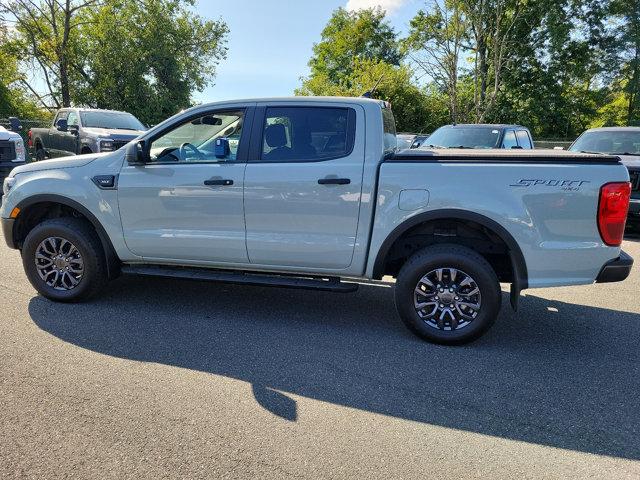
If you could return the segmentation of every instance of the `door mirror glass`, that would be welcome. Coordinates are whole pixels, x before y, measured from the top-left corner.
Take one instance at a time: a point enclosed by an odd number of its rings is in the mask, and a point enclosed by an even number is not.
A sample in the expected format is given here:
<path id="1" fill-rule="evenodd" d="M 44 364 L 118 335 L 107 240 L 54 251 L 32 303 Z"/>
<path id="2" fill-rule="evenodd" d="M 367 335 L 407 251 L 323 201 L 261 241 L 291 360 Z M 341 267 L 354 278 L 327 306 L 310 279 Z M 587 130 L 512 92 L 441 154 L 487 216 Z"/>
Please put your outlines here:
<path id="1" fill-rule="evenodd" d="M 68 129 L 67 119 L 58 119 L 56 122 L 56 128 L 57 130 L 62 132 L 66 132 Z"/>

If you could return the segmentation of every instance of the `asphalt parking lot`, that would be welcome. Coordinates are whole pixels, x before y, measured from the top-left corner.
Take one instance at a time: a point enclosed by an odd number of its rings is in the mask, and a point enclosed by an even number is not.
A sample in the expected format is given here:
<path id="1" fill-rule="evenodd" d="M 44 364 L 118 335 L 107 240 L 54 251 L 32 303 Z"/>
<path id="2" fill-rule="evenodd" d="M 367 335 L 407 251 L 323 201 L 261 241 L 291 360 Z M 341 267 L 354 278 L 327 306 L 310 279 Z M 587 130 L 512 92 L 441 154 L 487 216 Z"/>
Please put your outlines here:
<path id="1" fill-rule="evenodd" d="M 458 348 L 433 346 L 417 339 L 406 331 L 395 314 L 391 287 L 363 285 L 356 295 L 122 277 L 110 285 L 102 297 L 83 305 L 54 304 L 36 295 L 24 276 L 18 252 L 8 250 L 0 238 L 0 476 L 4 478 L 179 478 L 443 478 L 462 477 L 547 478 L 636 478 L 640 477 L 640 268 L 624 283 L 526 292 L 517 315 L 505 305 L 493 330 L 474 344 Z M 623 248 L 640 261 L 640 239 L 629 239 Z"/>

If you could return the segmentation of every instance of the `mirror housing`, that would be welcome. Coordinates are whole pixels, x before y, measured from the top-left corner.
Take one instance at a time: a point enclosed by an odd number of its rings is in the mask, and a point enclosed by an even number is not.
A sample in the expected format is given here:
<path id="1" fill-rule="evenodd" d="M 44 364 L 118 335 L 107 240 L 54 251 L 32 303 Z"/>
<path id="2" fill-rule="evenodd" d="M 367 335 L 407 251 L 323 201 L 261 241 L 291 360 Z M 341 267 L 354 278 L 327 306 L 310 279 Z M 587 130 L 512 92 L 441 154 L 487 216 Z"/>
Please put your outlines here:
<path id="1" fill-rule="evenodd" d="M 128 164 L 134 166 L 139 165 L 143 165 L 150 162 L 150 156 L 148 143 L 144 140 L 138 140 L 140 141 L 130 143 L 126 146 L 125 155 L 125 159 Z"/>
<path id="2" fill-rule="evenodd" d="M 10 130 L 15 131 L 13 132 L 19 133 L 23 128 L 18 118 L 16 117 L 9 117 Z"/>
<path id="3" fill-rule="evenodd" d="M 58 131 L 65 132 L 68 130 L 68 124 L 66 119 L 58 119 L 56 122 L 55 126 Z"/>
<path id="4" fill-rule="evenodd" d="M 75 134 L 77 135 L 79 132 L 79 126 L 77 125 L 68 125 L 67 128 L 70 133 Z"/>
<path id="5" fill-rule="evenodd" d="M 229 155 L 230 151 L 230 146 L 229 141 L 226 137 L 222 137 L 215 140 L 215 157 L 221 159 L 225 158 Z"/>

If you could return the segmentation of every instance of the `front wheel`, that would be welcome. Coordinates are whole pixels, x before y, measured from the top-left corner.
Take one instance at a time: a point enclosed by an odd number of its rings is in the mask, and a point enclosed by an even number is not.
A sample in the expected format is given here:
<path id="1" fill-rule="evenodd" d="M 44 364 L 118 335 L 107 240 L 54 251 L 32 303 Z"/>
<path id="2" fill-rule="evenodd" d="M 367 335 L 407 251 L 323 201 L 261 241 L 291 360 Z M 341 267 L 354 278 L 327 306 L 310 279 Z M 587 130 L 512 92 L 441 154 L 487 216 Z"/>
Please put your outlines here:
<path id="1" fill-rule="evenodd" d="M 29 281 L 40 294 L 49 299 L 62 302 L 78 302 L 89 298 L 99 291 L 107 281 L 106 262 L 100 241 L 96 233 L 86 221 L 78 218 L 55 218 L 43 222 L 32 229 L 26 237 L 22 250 L 23 265 Z"/>
<path id="2" fill-rule="evenodd" d="M 501 290 L 497 277 L 490 264 L 480 255 L 467 247 L 443 244 L 427 247 L 413 255 L 402 268 L 397 278 L 395 294 L 396 307 L 401 318 L 407 327 L 418 336 L 430 342 L 451 345 L 468 343 L 478 338 L 492 326 L 498 314 L 501 304 Z"/>

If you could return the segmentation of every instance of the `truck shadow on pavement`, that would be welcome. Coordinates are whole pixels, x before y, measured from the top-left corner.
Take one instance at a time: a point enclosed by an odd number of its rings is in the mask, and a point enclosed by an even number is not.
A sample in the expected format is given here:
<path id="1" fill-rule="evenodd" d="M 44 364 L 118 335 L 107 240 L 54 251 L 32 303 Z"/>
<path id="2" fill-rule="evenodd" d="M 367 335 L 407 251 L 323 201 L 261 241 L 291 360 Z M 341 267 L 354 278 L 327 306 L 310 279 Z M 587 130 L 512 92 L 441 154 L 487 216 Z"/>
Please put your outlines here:
<path id="1" fill-rule="evenodd" d="M 493 329 L 479 341 L 463 347 L 442 347 L 423 342 L 406 331 L 395 313 L 392 287 L 362 285 L 357 294 L 345 295 L 306 291 L 124 277 L 113 283 L 99 300 L 81 305 L 56 304 L 36 296 L 29 303 L 30 316 L 40 328 L 67 342 L 89 350 L 126 359 L 164 364 L 230 377 L 251 383 L 255 400 L 269 412 L 294 422 L 299 414 L 293 394 L 384 415 L 456 429 L 571 450 L 639 460 L 640 390 L 640 315 L 549 300 L 531 295 L 523 296 L 519 315 L 512 314 L 505 294 L 502 312 Z"/>

